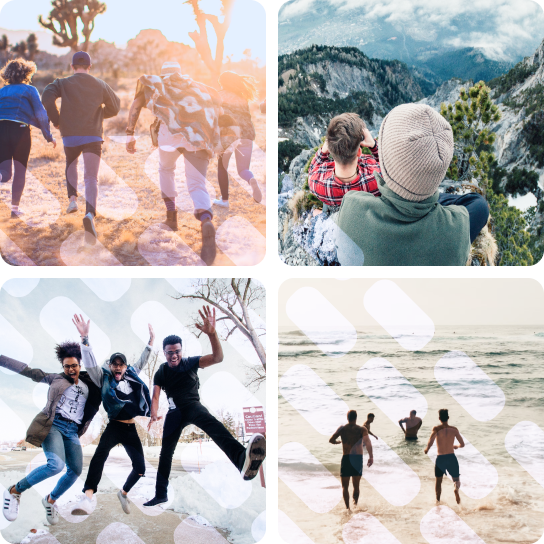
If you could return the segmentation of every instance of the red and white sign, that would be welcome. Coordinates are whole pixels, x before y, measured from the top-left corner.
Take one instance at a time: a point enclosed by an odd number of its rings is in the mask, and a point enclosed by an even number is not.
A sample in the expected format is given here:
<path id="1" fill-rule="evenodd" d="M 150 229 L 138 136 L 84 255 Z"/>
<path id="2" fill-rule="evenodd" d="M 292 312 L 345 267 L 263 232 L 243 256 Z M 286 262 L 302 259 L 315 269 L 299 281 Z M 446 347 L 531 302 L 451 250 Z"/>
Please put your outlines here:
<path id="1" fill-rule="evenodd" d="M 264 434 L 266 433 L 266 427 L 263 406 L 258 407 L 244 407 L 243 409 L 245 432 L 249 435 L 257 433 Z"/>

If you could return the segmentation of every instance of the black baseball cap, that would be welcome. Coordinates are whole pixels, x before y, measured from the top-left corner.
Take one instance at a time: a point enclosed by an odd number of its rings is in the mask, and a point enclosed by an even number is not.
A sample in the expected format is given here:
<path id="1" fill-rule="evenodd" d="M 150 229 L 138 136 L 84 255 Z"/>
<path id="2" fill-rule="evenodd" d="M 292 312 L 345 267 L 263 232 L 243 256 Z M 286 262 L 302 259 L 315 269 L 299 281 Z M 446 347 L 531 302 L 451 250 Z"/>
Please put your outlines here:
<path id="1" fill-rule="evenodd" d="M 127 361 L 125 355 L 121 353 L 115 353 L 111 355 L 109 362 L 110 366 L 114 361 L 114 360 L 118 358 L 121 359 L 124 364 L 127 365 Z"/>
<path id="2" fill-rule="evenodd" d="M 72 65 L 77 66 L 89 66 L 92 64 L 90 55 L 86 52 L 82 51 L 77 51 L 73 56 L 72 61 Z"/>

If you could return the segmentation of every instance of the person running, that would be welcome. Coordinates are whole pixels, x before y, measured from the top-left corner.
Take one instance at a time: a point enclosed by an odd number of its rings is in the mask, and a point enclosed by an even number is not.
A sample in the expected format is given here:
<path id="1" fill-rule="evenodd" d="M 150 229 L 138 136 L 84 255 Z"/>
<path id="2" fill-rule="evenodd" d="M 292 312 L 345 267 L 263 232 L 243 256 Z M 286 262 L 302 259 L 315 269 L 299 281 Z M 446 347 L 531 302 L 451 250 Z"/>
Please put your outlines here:
<path id="1" fill-rule="evenodd" d="M 3 496 L 3 514 L 8 521 L 13 521 L 17 518 L 21 493 L 43 481 L 61 473 L 66 465 L 66 473 L 62 476 L 53 490 L 42 501 L 46 514 L 47 521 L 52 525 L 58 524 L 59 518 L 55 503 L 75 482 L 81 474 L 83 455 L 79 438 L 84 434 L 98 410 L 102 400 L 100 388 L 94 384 L 88 373 L 81 370 L 81 348 L 76 342 L 65 342 L 55 346 L 56 355 L 63 368 L 63 373 L 47 373 L 39 369 L 33 369 L 23 363 L 5 356 L 0 355 L 0 366 L 8 369 L 39 383 L 48 384 L 47 404 L 31 423 L 27 431 L 25 440 L 34 446 L 43 448 L 47 463 L 34 469 L 25 477 L 14 485 L 8 487 Z"/>
<path id="2" fill-rule="evenodd" d="M 375 416 L 372 412 L 367 415 L 367 419 L 363 425 L 367 430 L 369 434 L 370 435 L 374 437 L 375 439 L 379 438 L 371 432 L 370 427 L 373 422 L 375 418 Z"/>
<path id="3" fill-rule="evenodd" d="M 203 324 L 197 323 L 196 327 L 209 338 L 213 353 L 203 356 L 182 357 L 182 339 L 175 335 L 167 336 L 163 341 L 163 348 L 166 361 L 159 368 L 154 377 L 153 395 L 150 421 L 148 429 L 161 417 L 157 416 L 160 392 L 164 390 L 168 398 L 169 408 L 165 420 L 157 476 L 155 497 L 143 505 L 151 507 L 168 501 L 167 490 L 173 455 L 183 429 L 190 424 L 195 425 L 208 435 L 227 456 L 240 472 L 245 480 L 251 480 L 256 476 L 266 454 L 266 442 L 264 436 L 257 433 L 253 434 L 246 449 L 236 440 L 228 430 L 201 404 L 198 392 L 199 387 L 198 368 L 205 368 L 223 362 L 223 353 L 220 341 L 216 331 L 216 312 L 205 305 L 200 313 Z"/>
<path id="4" fill-rule="evenodd" d="M 459 491 L 461 485 L 459 465 L 454 450 L 464 447 L 464 441 L 458 429 L 448 424 L 449 414 L 447 409 L 439 409 L 439 415 L 440 425 L 434 427 L 424 452 L 426 455 L 436 439 L 437 445 L 437 455 L 435 463 L 435 468 L 436 486 L 435 486 L 437 502 L 440 501 L 442 481 L 443 477 L 446 472 L 451 476 L 454 483 L 454 492 L 457 504 L 461 502 Z M 455 439 L 459 441 L 459 445 L 454 445 Z"/>
<path id="5" fill-rule="evenodd" d="M 34 62 L 18 58 L 7 63 L 0 72 L 0 78 L 4 84 L 0 91 L 0 187 L 3 192 L 9 191 L 8 182 L 13 176 L 11 210 L 11 218 L 19 217 L 24 214 L 19 208 L 20 201 L 26 182 L 26 173 L 31 147 L 31 125 L 40 129 L 44 138 L 56 148 L 56 141 L 51 132 L 48 116 L 40 100 L 39 94 L 36 88 L 30 84 L 33 76 L 38 71 Z"/>
<path id="6" fill-rule="evenodd" d="M 112 448 L 119 444 L 123 445 L 132 463 L 132 469 L 122 489 L 117 494 L 123 510 L 126 514 L 130 514 L 130 501 L 127 494 L 145 473 L 145 461 L 143 449 L 136 427 L 135 417 L 140 416 L 149 417 L 151 402 L 148 388 L 139 376 L 149 360 L 155 336 L 151 325 L 149 324 L 150 339 L 135 366 L 128 366 L 126 356 L 121 353 L 114 353 L 103 367 L 98 366 L 88 339 L 90 326 L 90 320 L 86 323 L 82 316 L 74 315 L 73 321 L 81 336 L 81 349 L 83 363 L 94 383 L 101 388 L 103 405 L 108 415 L 109 421 L 92 458 L 83 490 L 84 496 L 72 510 L 72 515 L 88 515 L 93 512 L 92 498 L 98 487 L 106 461 Z"/>
<path id="7" fill-rule="evenodd" d="M 177 193 L 175 179 L 176 161 L 183 154 L 187 188 L 194 205 L 194 215 L 201 223 L 202 243 L 201 258 L 208 265 L 212 264 L 216 255 L 215 230 L 212 220 L 211 200 L 206 185 L 206 178 L 209 162 L 216 152 L 222 151 L 219 122 L 219 118 L 222 114 L 221 99 L 218 92 L 210 87 L 192 80 L 189 76 L 181 74 L 181 66 L 176 62 L 165 62 L 162 67 L 160 76 L 142 76 L 138 81 L 134 100 L 129 111 L 126 148 L 128 153 L 132 154 L 136 152 L 135 128 L 142 108 L 147 107 L 156 115 L 159 122 L 158 138 L 159 156 L 159 177 L 161 193 L 166 207 L 166 220 L 164 224 L 173 231 L 178 231 L 178 218 L 176 206 Z"/>
<path id="8" fill-rule="evenodd" d="M 220 74 L 219 83 L 222 89 L 219 93 L 223 101 L 222 106 L 225 114 L 230 115 L 240 129 L 240 138 L 222 154 L 218 158 L 218 181 L 221 192 L 221 199 L 214 200 L 213 205 L 229 208 L 229 182 L 228 167 L 232 154 L 233 146 L 238 174 L 243 179 L 251 186 L 254 200 L 260 203 L 262 199 L 262 194 L 258 183 L 250 169 L 253 144 L 256 135 L 249 107 L 249 102 L 257 99 L 258 93 L 256 87 L 256 81 L 253 77 L 245 75 L 239 75 L 235 72 L 227 71 Z"/>
<path id="9" fill-rule="evenodd" d="M 120 99 L 107 83 L 91 75 L 91 58 L 88 53 L 80 51 L 73 54 L 72 63 L 73 76 L 57 79 L 46 87 L 42 96 L 42 102 L 54 126 L 60 129 L 63 140 L 66 162 L 66 178 L 69 201 L 67 213 L 75 213 L 78 209 L 77 199 L 78 193 L 78 158 L 83 154 L 86 209 L 86 214 L 83 219 L 83 225 L 86 233 L 85 238 L 88 244 L 96 244 L 97 234 L 94 221 L 95 221 L 98 192 L 98 175 L 102 151 L 103 137 L 103 120 L 117 116 L 120 110 Z M 59 112 L 55 101 L 61 97 L 61 108 Z"/>
<path id="10" fill-rule="evenodd" d="M 422 419 L 416 416 L 417 413 L 416 410 L 412 410 L 409 417 L 399 420 L 399 425 L 403 431 L 405 436 L 405 440 L 418 440 L 417 434 L 422 425 Z M 402 427 L 404 423 L 405 427 Z"/>
<path id="11" fill-rule="evenodd" d="M 330 444 L 338 444 L 342 443 L 343 449 L 343 453 L 340 472 L 344 500 L 347 510 L 350 511 L 349 488 L 349 482 L 351 477 L 353 480 L 353 498 L 355 505 L 357 505 L 360 492 L 360 482 L 363 472 L 363 444 L 365 445 L 369 456 L 367 464 L 369 468 L 373 463 L 373 452 L 368 430 L 365 426 L 360 426 L 356 425 L 357 413 L 354 409 L 347 412 L 348 424 L 339 427 L 329 440 Z"/>

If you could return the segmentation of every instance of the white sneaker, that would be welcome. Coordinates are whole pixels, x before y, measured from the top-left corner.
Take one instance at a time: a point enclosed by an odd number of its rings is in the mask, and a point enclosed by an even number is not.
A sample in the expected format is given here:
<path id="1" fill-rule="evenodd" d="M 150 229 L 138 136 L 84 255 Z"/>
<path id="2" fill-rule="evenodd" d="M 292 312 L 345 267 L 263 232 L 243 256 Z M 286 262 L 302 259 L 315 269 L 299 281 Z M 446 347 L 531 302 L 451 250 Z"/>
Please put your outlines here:
<path id="1" fill-rule="evenodd" d="M 254 177 L 249 180 L 249 183 L 253 191 L 253 197 L 256 202 L 260 203 L 262 199 L 262 193 L 259 186 L 257 181 Z"/>
<path id="2" fill-rule="evenodd" d="M 79 502 L 75 504 L 71 511 L 72 515 L 80 516 L 84 516 L 89 515 L 93 512 L 94 508 L 93 507 L 92 500 L 85 495 L 84 494 Z"/>
<path id="3" fill-rule="evenodd" d="M 229 201 L 227 200 L 225 201 L 221 199 L 216 199 L 213 201 L 213 205 L 220 206 L 220 207 L 229 208 Z"/>
<path id="4" fill-rule="evenodd" d="M 77 201 L 71 201 L 68 206 L 66 211 L 68 214 L 77 212 L 78 208 L 78 206 Z"/>
<path id="5" fill-rule="evenodd" d="M 46 513 L 46 519 L 50 525 L 56 525 L 59 520 L 59 516 L 57 511 L 55 505 L 48 503 L 49 494 L 46 498 L 42 499 L 42 505 L 44 506 Z"/>
<path id="6" fill-rule="evenodd" d="M 127 495 L 125 495 L 120 489 L 117 494 L 123 510 L 126 514 L 130 514 L 130 505 L 131 503 Z"/>
<path id="7" fill-rule="evenodd" d="M 11 522 L 17 519 L 20 501 L 20 494 L 12 494 L 7 490 L 5 490 L 3 496 L 3 512 L 4 516 L 7 520 Z"/>
<path id="8" fill-rule="evenodd" d="M 266 438 L 262 435 L 257 433 L 252 436 L 246 449 L 245 461 L 241 471 L 244 480 L 252 480 L 257 474 L 260 467 L 266 456 Z"/>

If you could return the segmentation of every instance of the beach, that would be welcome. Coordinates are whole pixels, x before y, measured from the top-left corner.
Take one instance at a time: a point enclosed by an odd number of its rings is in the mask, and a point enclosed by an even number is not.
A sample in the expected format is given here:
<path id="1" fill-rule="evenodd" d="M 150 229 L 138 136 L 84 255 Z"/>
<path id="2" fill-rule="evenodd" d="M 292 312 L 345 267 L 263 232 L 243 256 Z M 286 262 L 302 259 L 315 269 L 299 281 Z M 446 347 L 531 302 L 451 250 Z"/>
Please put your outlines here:
<path id="1" fill-rule="evenodd" d="M 358 330 L 355 345 L 343 356 L 341 348 L 334 358 L 334 344 L 342 346 L 346 338 L 327 338 L 328 356 L 299 330 L 280 328 L 279 351 L 280 394 L 279 399 L 279 508 L 315 543 L 366 543 L 374 540 L 361 540 L 365 525 L 376 519 L 397 540 L 379 539 L 386 543 L 421 544 L 433 541 L 433 529 L 455 513 L 477 537 L 462 541 L 493 543 L 511 542 L 533 544 L 544 533 L 544 487 L 512 456 L 511 451 L 540 478 L 542 452 L 538 427 L 544 428 L 544 371 L 541 364 L 544 336 L 541 326 L 438 326 L 433 337 L 421 350 L 408 351 L 378 326 Z M 364 467 L 359 504 L 351 514 L 347 513 L 339 490 L 342 447 L 328 442 L 336 427 L 346 423 L 345 406 L 358 412 L 357 424 L 362 425 L 371 411 L 376 416 L 371 431 L 380 438 L 370 437 L 374 450 L 374 467 L 367 469 L 368 451 L 364 455 Z M 436 505 L 433 457 L 423 451 L 441 408 L 449 408 L 450 425 L 458 427 L 467 445 L 457 452 L 461 468 L 461 505 L 456 505 L 451 479 L 444 477 L 440 509 L 430 512 Z M 408 417 L 411 405 L 423 420 L 418 441 L 406 442 L 395 416 Z M 455 364 L 463 366 L 462 380 L 455 376 Z"/>

